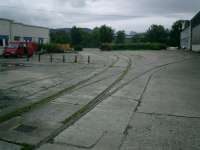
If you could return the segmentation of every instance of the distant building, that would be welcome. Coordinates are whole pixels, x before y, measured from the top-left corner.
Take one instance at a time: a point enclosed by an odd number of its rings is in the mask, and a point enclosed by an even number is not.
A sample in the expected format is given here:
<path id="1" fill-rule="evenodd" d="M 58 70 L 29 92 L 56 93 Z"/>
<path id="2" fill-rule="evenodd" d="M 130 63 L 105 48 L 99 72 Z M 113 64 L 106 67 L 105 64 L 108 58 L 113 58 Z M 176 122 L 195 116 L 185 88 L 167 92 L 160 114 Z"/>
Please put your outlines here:
<path id="1" fill-rule="evenodd" d="M 187 21 L 183 23 L 183 31 L 181 33 L 181 37 L 179 38 L 181 39 L 180 43 L 181 41 L 180 45 L 181 43 L 181 48 L 185 48 L 193 51 L 200 51 L 200 12 L 196 14 L 189 22 L 188 24 Z"/>
<path id="2" fill-rule="evenodd" d="M 137 33 L 133 31 L 130 31 L 130 33 L 126 34 L 126 39 L 132 39 L 134 36 L 135 38 L 135 36 Z"/>
<path id="3" fill-rule="evenodd" d="M 49 29 L 45 27 L 34 26 L 30 25 L 26 25 L 21 23 L 17 23 L 12 20 L 5 19 L 1 19 L 0 17 L 0 56 L 2 53 L 3 47 L 5 47 L 9 41 L 32 41 L 38 43 L 48 43 L 50 39 L 49 34 Z"/>
<path id="4" fill-rule="evenodd" d="M 196 51 L 200 51 L 200 12 L 198 13 L 192 18 L 191 23 L 191 37 L 192 35 L 191 41 L 192 46 L 191 44 L 191 46 L 192 50 Z"/>
<path id="5" fill-rule="evenodd" d="M 184 21 L 182 23 L 182 30 L 180 40 L 181 44 L 180 42 L 181 48 L 186 49 L 190 49 L 191 48 L 190 44 L 191 46 L 191 32 L 190 21 L 188 20 Z"/>

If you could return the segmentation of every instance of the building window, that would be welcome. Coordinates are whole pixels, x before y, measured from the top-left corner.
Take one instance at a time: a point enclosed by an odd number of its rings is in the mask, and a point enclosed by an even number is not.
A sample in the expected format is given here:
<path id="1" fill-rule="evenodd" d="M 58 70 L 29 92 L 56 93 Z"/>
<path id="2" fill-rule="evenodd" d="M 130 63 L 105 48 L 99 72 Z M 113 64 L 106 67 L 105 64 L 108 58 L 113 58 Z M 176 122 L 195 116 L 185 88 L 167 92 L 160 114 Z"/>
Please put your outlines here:
<path id="1" fill-rule="evenodd" d="M 44 43 L 44 39 L 43 38 L 39 38 L 38 41 L 39 44 L 43 44 Z"/>
<path id="2" fill-rule="evenodd" d="M 19 36 L 15 36 L 14 39 L 14 41 L 20 41 L 20 37 Z"/>
<path id="3" fill-rule="evenodd" d="M 32 41 L 32 37 L 24 37 L 24 41 L 27 42 L 31 42 Z"/>

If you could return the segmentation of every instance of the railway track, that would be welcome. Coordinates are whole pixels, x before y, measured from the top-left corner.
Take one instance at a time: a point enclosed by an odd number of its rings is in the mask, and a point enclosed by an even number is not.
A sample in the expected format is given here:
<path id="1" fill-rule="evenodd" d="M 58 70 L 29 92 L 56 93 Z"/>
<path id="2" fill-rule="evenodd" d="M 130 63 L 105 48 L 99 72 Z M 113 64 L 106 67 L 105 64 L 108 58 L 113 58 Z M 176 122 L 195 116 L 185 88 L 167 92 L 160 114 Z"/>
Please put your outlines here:
<path id="1" fill-rule="evenodd" d="M 73 122 L 74 122 L 80 118 L 82 116 L 88 112 L 92 109 L 103 100 L 105 99 L 111 89 L 123 79 L 128 72 L 132 63 L 130 58 L 127 63 L 128 63 L 126 67 L 123 71 L 119 72 L 119 75 L 115 81 L 110 85 L 102 92 L 99 94 L 93 99 L 88 103 L 81 108 L 80 110 L 72 114 L 70 117 L 63 119 L 62 124 L 63 122 L 63 126 L 56 130 L 49 136 L 40 142 L 36 147 L 34 145 L 34 149 L 35 148 L 39 146 L 43 143 L 50 140 L 53 137 L 58 134 Z M 7 118 L 0 118 L 2 122 L 2 123 L 12 118 L 25 114 L 29 112 L 38 106 L 41 106 L 46 104 L 51 101 L 52 101 L 66 93 L 75 89 L 80 89 L 102 81 L 108 79 L 108 77 L 114 76 L 112 75 L 111 75 L 98 78 L 100 79 L 96 79 L 94 78 L 102 74 L 103 74 L 110 69 L 119 61 L 120 57 L 116 55 L 116 59 L 106 68 L 99 72 L 94 74 L 92 77 L 88 78 L 85 80 L 80 82 L 80 83 L 73 87 L 73 88 L 61 91 L 58 93 L 45 99 L 44 99 L 38 103 L 35 103 L 29 106 L 27 106 L 23 108 L 21 108 L 15 112 L 12 112 L 15 114 L 8 114 L 11 116 L 4 116 Z M 1 136 L 0 140 L 24 146 L 22 143 L 15 142 L 11 140 L 7 140 L 2 137 Z M 94 81 L 90 81 L 93 79 L 95 79 Z"/>
<path id="2" fill-rule="evenodd" d="M 46 143 L 50 142 L 60 133 L 72 125 L 83 116 L 93 109 L 93 108 L 108 97 L 112 95 L 121 89 L 128 85 L 133 81 L 143 76 L 148 73 L 152 72 L 153 73 L 158 70 L 160 70 L 167 66 L 174 64 L 183 62 L 192 59 L 190 58 L 184 58 L 178 61 L 175 61 L 153 67 L 141 73 L 133 78 L 129 79 L 128 81 L 123 83 L 119 85 L 118 84 L 127 74 L 130 68 L 131 68 L 132 62 L 130 58 L 129 61 L 129 62 L 126 68 L 120 76 L 109 86 L 102 92 L 91 101 L 83 107 L 77 112 L 75 113 L 70 117 L 65 119 L 63 122 L 64 125 L 58 129 L 54 131 L 51 135 L 43 140 L 37 145 L 33 148 L 35 149 Z"/>
<path id="3" fill-rule="evenodd" d="M 45 138 L 39 143 L 35 146 L 34 147 L 33 149 L 35 149 L 48 142 L 49 142 L 60 133 L 67 128 L 73 124 L 83 116 L 93 109 L 96 106 L 101 102 L 107 98 L 109 95 L 110 97 L 110 91 L 126 76 L 128 72 L 131 67 L 132 63 L 131 59 L 129 57 L 128 62 L 128 63 L 124 70 L 123 70 L 114 82 L 112 83 L 104 90 L 94 98 L 88 103 L 85 105 L 78 111 L 73 114 L 69 117 L 65 119 L 62 123 L 63 123 L 63 126 L 62 126 L 56 130 L 49 136 Z"/>
<path id="4" fill-rule="evenodd" d="M 113 60 L 111 64 L 102 70 L 96 73 L 95 73 L 89 77 L 69 87 L 64 88 L 64 89 L 57 92 L 40 100 L 36 102 L 31 103 L 22 107 L 20 107 L 12 111 L 2 115 L 0 115 L 0 123 L 2 123 L 10 119 L 20 115 L 29 111 L 33 109 L 38 106 L 43 105 L 57 98 L 65 93 L 70 91 L 76 88 L 77 87 L 82 85 L 88 82 L 94 78 L 104 73 L 110 68 L 111 68 L 119 61 L 119 57 L 117 56 L 115 56 L 115 60 Z"/>
<path id="5" fill-rule="evenodd" d="M 54 75 L 48 75 L 38 79 L 34 79 L 30 81 L 28 81 L 18 84 L 14 86 L 12 86 L 4 90 L 11 90 L 16 88 L 23 87 L 30 84 L 37 82 L 38 82 L 49 79 L 53 79 L 57 77 L 59 77 L 63 75 L 72 73 L 73 71 L 71 70 L 69 71 L 63 71 L 58 73 L 54 73 Z M 104 69 L 108 69 L 106 68 L 110 67 L 115 64 L 115 61 L 112 61 L 111 65 L 110 65 Z M 10 63 L 4 63 L 2 64 L 5 64 L 9 65 Z M 26 64 L 21 63 L 22 64 L 23 64 L 24 67 L 25 65 Z M 13 63 L 11 63 L 11 64 L 15 64 Z M 105 56 L 100 56 L 103 57 Z M 0 63 L 1 65 L 2 63 Z"/>
<path id="6" fill-rule="evenodd" d="M 127 65 L 124 70 L 120 72 L 115 80 L 104 90 L 89 102 L 83 106 L 69 117 L 65 118 L 62 122 L 63 125 L 55 130 L 48 136 L 46 137 L 37 144 L 33 146 L 31 146 L 31 149 L 35 149 L 48 142 L 51 142 L 54 138 L 55 137 L 64 130 L 66 129 L 73 124 L 83 116 L 93 109 L 93 108 L 108 97 L 115 93 L 121 89 L 128 85 L 133 81 L 143 76 L 148 73 L 149 73 L 158 69 L 162 69 L 162 68 L 172 64 L 179 63 L 191 59 L 189 58 L 183 59 L 178 61 L 174 61 L 169 63 L 164 64 L 153 67 L 145 71 L 130 79 L 120 83 L 126 76 L 129 72 L 129 71 L 132 66 L 132 60 L 126 56 L 128 59 Z M 108 70 L 112 68 L 121 58 L 117 57 L 117 59 L 108 67 L 97 74 L 94 74 L 94 77 L 89 79 L 74 87 L 73 88 L 66 91 L 63 91 L 57 95 L 54 95 L 54 97 L 51 97 L 42 103 L 43 105 L 65 94 L 69 91 L 72 92 L 79 89 L 84 88 L 99 82 L 106 80 L 107 78 L 113 76 L 111 75 L 98 78 L 100 79 L 95 79 L 95 77 L 104 73 Z M 21 112 L 21 114 L 23 114 L 32 110 L 38 106 L 41 104 L 39 104 L 30 109 L 31 110 Z M 11 141 L 7 141 L 3 139 L 0 140 L 16 144 L 23 145 L 20 143 L 16 143 Z M 94 79 L 93 81 L 91 80 Z"/>

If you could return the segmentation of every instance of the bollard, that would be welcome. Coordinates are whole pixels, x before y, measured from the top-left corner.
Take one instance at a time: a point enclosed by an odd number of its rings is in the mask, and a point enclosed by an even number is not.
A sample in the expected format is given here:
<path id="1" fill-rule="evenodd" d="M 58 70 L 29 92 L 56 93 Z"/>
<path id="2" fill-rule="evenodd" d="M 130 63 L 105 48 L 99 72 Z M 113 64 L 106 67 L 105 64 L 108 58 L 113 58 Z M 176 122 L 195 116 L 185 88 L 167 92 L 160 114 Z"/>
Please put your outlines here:
<path id="1" fill-rule="evenodd" d="M 90 62 L 90 56 L 88 56 L 88 65 Z"/>
<path id="2" fill-rule="evenodd" d="M 29 63 L 29 56 L 27 54 L 27 60 Z"/>
<path id="3" fill-rule="evenodd" d="M 53 57 L 51 53 L 50 57 L 50 61 L 52 64 L 53 60 Z"/>
<path id="4" fill-rule="evenodd" d="M 65 63 L 65 55 L 63 55 L 63 63 Z"/>
<path id="5" fill-rule="evenodd" d="M 38 56 L 38 60 L 40 63 L 41 58 L 40 53 Z"/>
<path id="6" fill-rule="evenodd" d="M 76 54 L 75 57 L 74 63 L 77 63 L 78 62 L 78 58 Z"/>

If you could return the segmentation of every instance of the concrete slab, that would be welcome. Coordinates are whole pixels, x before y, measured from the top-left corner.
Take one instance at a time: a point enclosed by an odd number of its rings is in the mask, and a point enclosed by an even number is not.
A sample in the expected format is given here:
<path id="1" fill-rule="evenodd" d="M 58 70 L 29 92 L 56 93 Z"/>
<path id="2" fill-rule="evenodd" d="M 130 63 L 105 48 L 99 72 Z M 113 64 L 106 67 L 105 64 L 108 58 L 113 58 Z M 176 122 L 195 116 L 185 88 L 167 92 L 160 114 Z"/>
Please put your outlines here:
<path id="1" fill-rule="evenodd" d="M 13 144 L 8 143 L 6 142 L 0 141 L 0 150 L 19 150 L 22 148 L 20 146 Z"/>
<path id="2" fill-rule="evenodd" d="M 133 110 L 136 106 L 138 102 L 130 101 L 126 99 L 124 99 L 115 97 L 111 97 L 101 103 L 90 112 L 83 117 L 77 122 L 75 124 L 64 131 L 59 135 L 55 138 L 55 143 L 60 144 L 62 144 L 73 145 L 77 147 L 90 148 L 95 147 L 101 140 L 101 144 L 97 147 L 102 147 L 103 143 L 107 141 L 106 139 L 110 139 L 110 140 L 107 144 L 112 141 L 111 139 L 115 137 L 119 140 L 120 140 L 120 134 L 122 135 L 125 128 L 128 122 Z M 116 141 L 112 144 L 117 144 Z"/>
<path id="3" fill-rule="evenodd" d="M 40 142 L 44 138 L 49 136 L 52 132 L 60 127 L 61 127 L 62 123 L 63 120 L 70 116 L 75 112 L 80 109 L 80 105 L 54 103 L 49 103 L 43 107 L 40 107 L 30 112 L 23 115 L 16 120 L 11 119 L 0 126 L 0 137 L 3 139 L 19 143 L 24 143 L 34 145 Z M 15 129 L 22 125 L 25 126 L 29 126 L 34 128 L 34 130 L 30 132 L 25 132 L 17 130 Z"/>
<path id="4" fill-rule="evenodd" d="M 123 97 L 134 100 L 139 100 L 146 84 L 148 80 L 150 74 L 146 74 L 148 75 L 145 75 L 131 82 L 129 82 L 129 84 L 123 88 L 119 90 L 119 91 L 114 94 L 113 95 L 113 96 L 122 97 Z M 129 79 L 130 81 L 130 78 Z"/>
<path id="5" fill-rule="evenodd" d="M 200 60 L 191 60 L 193 61 L 189 61 L 177 64 L 171 65 L 167 67 L 163 70 L 155 74 L 150 82 L 148 87 L 144 95 L 141 105 L 141 107 L 139 107 L 139 112 L 156 113 L 175 115 L 193 117 L 200 117 L 200 105 L 199 100 L 200 94 L 199 90 L 200 86 L 200 82 L 198 82 L 200 79 L 200 65 L 199 67 Z"/>
<path id="6" fill-rule="evenodd" d="M 123 144 L 121 148 L 121 150 L 140 150 L 138 149 L 147 150 L 196 150 L 200 149 L 200 127 L 199 129 L 200 123 L 200 119 L 196 119 L 180 117 L 158 116 L 155 115 L 141 114 L 136 113 L 133 117 L 129 125 L 130 127 L 128 131 L 127 135 L 125 135 Z"/>
<path id="7" fill-rule="evenodd" d="M 80 148 L 79 146 L 79 148 L 68 145 L 62 144 L 45 144 L 43 145 L 39 148 L 36 150 L 85 150 L 85 148 Z"/>
<path id="8" fill-rule="evenodd" d="M 33 110 L 33 111 L 30 112 L 23 115 L 22 117 L 24 118 L 25 122 L 45 122 L 45 124 L 55 124 L 60 123 L 66 118 L 70 116 L 75 112 L 80 109 L 81 106 L 80 105 L 76 105 L 69 103 L 61 103 L 51 102 L 47 104 L 46 105 Z"/>
<path id="9" fill-rule="evenodd" d="M 192 62 L 171 66 L 165 70 L 154 75 L 146 91 L 139 109 L 139 113 L 144 113 L 153 118 L 144 117 L 141 115 L 137 117 L 133 116 L 129 127 L 128 124 L 133 113 L 133 111 L 136 107 L 149 77 L 149 74 L 134 81 L 101 103 L 79 120 L 75 124 L 58 135 L 53 144 L 45 144 L 40 149 L 67 150 L 65 149 L 74 150 L 83 149 L 102 150 L 119 149 L 121 142 L 125 141 L 121 148 L 127 149 L 136 148 L 143 149 L 142 144 L 149 150 L 151 146 L 155 149 L 164 149 L 171 148 L 175 150 L 180 147 L 176 147 L 173 141 L 178 145 L 182 145 L 183 140 L 188 140 L 187 148 L 199 148 L 195 142 L 198 141 L 199 136 L 192 128 L 196 128 L 200 124 L 195 119 L 191 121 L 192 117 L 199 118 L 199 104 L 197 99 L 199 95 L 198 91 L 199 87 L 199 62 L 194 57 Z M 113 67 L 107 70 L 107 72 L 96 78 L 91 80 L 91 82 L 105 78 L 102 82 L 98 82 L 87 87 L 78 89 L 73 93 L 68 93 L 41 107 L 39 107 L 30 112 L 25 114 L 18 118 L 12 119 L 0 125 L 0 137 L 3 139 L 22 143 L 35 144 L 49 135 L 62 125 L 62 121 L 96 96 L 114 81 L 127 64 L 127 59 L 123 55 L 131 57 L 134 63 L 127 76 L 115 88 L 146 71 L 167 63 L 179 60 L 193 56 L 189 54 L 176 51 L 171 52 L 165 51 L 137 51 L 131 52 L 128 51 L 124 52 L 108 52 L 104 53 L 98 52 L 94 52 L 92 57 L 97 57 L 97 61 L 90 64 L 60 64 L 60 56 L 56 57 L 56 62 L 50 65 L 47 58 L 42 65 L 33 62 L 32 67 L 19 69 L 8 72 L 2 72 L 1 77 L 6 79 L 0 82 L 1 85 L 6 85 L 5 91 L 12 83 L 16 87 L 9 94 L 11 98 L 15 99 L 15 103 L 8 103 L 15 105 L 35 101 L 63 88 L 77 82 L 102 69 L 112 61 L 114 55 L 120 55 L 120 61 Z M 186 116 L 185 119 L 171 119 L 170 114 L 175 115 Z M 52 74 L 56 77 L 46 79 L 36 82 L 34 81 Z M 24 77 L 14 78 L 10 72 L 16 73 L 18 70 L 18 75 L 23 75 L 24 71 Z M 183 133 L 186 127 L 186 133 L 195 141 L 180 137 L 187 135 Z M 15 98 L 16 94 L 19 97 L 27 97 L 26 101 L 21 100 L 19 101 Z M 32 83 L 25 86 L 20 86 L 28 81 L 33 81 Z M 81 57 L 81 61 L 86 58 L 88 52 Z M 136 129 L 132 131 L 134 127 L 136 121 Z M 154 140 L 158 142 L 155 147 Z M 153 139 L 148 137 L 150 134 Z M 149 131 L 150 127 L 154 128 Z M 141 134 L 144 138 L 140 137 Z"/>

